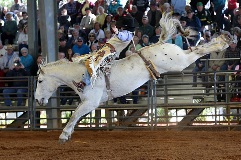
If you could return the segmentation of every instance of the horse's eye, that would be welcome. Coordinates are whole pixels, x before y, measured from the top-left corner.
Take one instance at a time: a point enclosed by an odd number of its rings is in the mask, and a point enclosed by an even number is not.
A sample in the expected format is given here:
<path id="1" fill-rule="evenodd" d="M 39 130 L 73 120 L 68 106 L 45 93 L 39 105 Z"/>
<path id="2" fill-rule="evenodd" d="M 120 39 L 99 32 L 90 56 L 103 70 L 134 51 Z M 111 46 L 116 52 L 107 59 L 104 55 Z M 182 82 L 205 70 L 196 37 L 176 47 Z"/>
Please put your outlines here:
<path id="1" fill-rule="evenodd" d="M 39 80 L 38 83 L 42 83 L 42 80 Z"/>

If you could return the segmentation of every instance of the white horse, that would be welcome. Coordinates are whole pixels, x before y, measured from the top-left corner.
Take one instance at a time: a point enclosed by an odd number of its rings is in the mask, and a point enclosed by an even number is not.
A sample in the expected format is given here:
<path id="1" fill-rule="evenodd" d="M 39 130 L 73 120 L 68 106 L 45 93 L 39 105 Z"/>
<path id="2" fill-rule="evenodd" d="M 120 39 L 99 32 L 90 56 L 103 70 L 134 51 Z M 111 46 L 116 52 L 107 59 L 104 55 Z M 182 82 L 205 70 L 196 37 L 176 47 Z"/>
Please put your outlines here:
<path id="1" fill-rule="evenodd" d="M 81 102 L 78 106 L 65 127 L 59 138 L 60 142 L 65 142 L 69 140 L 74 130 L 74 127 L 80 117 L 97 108 L 99 104 L 115 97 L 119 97 L 129 93 L 142 85 L 151 79 L 150 73 L 147 68 L 142 58 L 137 53 L 130 56 L 114 62 L 111 68 L 111 73 L 109 77 L 110 93 L 108 90 L 104 74 L 101 73 L 97 79 L 93 88 L 91 85 L 85 87 L 83 91 L 79 91 L 73 83 L 73 81 L 80 81 L 87 70 L 84 64 L 77 62 L 70 62 L 66 60 L 61 60 L 44 65 L 43 65 L 39 71 L 37 87 L 35 95 L 36 100 L 42 105 L 48 104 L 48 100 L 60 85 L 66 85 L 70 87 L 78 94 L 81 99 Z M 141 49 L 140 51 L 143 57 L 152 61 L 159 73 L 164 73 L 170 71 L 181 71 L 191 64 L 197 59 L 208 53 L 212 52 L 221 51 L 228 47 L 229 37 L 222 35 L 214 39 L 209 43 L 195 47 L 185 51 L 173 44 L 163 43 L 161 41 L 153 45 Z M 113 47 L 119 47 L 118 44 Z"/>

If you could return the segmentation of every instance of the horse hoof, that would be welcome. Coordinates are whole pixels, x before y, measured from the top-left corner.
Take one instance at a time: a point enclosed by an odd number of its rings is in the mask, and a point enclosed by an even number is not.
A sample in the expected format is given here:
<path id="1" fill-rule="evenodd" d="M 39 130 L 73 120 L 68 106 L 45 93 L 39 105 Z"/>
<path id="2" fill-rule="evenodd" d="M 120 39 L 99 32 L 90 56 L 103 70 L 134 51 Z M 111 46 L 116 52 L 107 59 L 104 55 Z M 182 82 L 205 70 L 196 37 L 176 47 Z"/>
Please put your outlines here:
<path id="1" fill-rule="evenodd" d="M 67 142 L 69 140 L 67 139 L 59 139 L 59 144 L 62 144 Z"/>

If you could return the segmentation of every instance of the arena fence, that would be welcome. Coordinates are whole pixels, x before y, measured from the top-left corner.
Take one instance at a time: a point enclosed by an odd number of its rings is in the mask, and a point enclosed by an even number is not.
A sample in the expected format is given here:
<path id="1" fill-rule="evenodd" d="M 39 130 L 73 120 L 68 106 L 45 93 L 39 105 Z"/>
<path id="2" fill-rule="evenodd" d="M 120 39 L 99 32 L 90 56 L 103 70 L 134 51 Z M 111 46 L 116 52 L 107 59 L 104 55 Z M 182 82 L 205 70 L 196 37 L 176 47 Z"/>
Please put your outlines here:
<path id="1" fill-rule="evenodd" d="M 234 130 L 240 128 L 240 101 L 239 94 L 240 92 L 239 81 L 233 79 L 233 72 L 204 72 L 197 76 L 207 76 L 212 78 L 207 82 L 201 82 L 200 80 L 196 83 L 192 82 L 193 73 L 189 72 L 182 72 L 178 73 L 170 73 L 162 75 L 162 77 L 156 81 L 152 80 L 126 96 L 118 98 L 116 103 L 112 100 L 102 104 L 95 110 L 81 117 L 75 128 L 81 130 L 87 129 L 108 130 L 120 129 L 124 130 L 129 129 L 137 129 L 154 130 L 163 129 L 167 130 L 171 129 L 208 128 L 221 128 L 227 130 Z M 36 77 L 25 77 L 24 81 L 28 82 L 28 92 L 23 96 L 24 102 L 21 106 L 16 106 L 17 98 L 16 94 L 11 94 L 11 99 L 14 106 L 5 106 L 4 101 L 4 95 L 1 91 L 0 98 L 0 130 L 42 130 L 63 129 L 72 114 L 81 100 L 71 89 L 66 86 L 61 86 L 56 93 L 50 100 L 55 100 L 58 104 L 51 106 L 39 106 L 34 99 L 34 93 L 36 86 Z M 21 79 L 5 78 L 1 78 L 1 82 L 23 81 L 22 76 Z M 225 81 L 218 81 L 218 76 L 225 76 Z M 132 104 L 136 97 L 138 98 L 138 104 Z M 0 88 L 2 90 L 11 86 L 5 86 Z M 57 122 L 57 125 L 52 125 L 53 121 Z M 193 84 L 197 84 L 197 87 L 192 87 Z M 202 86 L 208 84 L 206 88 Z M 126 101 L 122 104 L 125 97 Z"/>

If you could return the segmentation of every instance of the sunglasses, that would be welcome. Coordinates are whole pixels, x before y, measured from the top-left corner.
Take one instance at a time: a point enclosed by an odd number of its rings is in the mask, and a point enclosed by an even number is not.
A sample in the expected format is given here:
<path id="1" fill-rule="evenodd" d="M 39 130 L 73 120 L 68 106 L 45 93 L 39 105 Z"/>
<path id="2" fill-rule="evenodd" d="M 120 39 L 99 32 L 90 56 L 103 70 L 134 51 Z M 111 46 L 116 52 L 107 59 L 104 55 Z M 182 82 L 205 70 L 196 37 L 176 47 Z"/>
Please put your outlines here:
<path id="1" fill-rule="evenodd" d="M 76 41 L 79 42 L 84 42 L 82 41 Z"/>
<path id="2" fill-rule="evenodd" d="M 89 35 L 89 37 L 95 37 L 95 35 Z"/>

